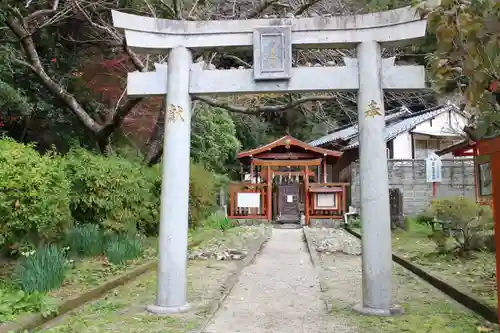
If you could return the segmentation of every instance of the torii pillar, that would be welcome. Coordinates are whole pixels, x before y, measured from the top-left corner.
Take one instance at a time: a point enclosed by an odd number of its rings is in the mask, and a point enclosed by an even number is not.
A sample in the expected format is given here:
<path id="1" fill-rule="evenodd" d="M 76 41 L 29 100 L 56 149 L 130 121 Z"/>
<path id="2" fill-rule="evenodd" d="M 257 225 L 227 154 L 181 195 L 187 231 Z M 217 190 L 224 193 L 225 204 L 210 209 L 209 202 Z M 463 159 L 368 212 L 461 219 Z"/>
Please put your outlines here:
<path id="1" fill-rule="evenodd" d="M 358 111 L 360 151 L 361 200 L 363 265 L 362 269 L 363 291 L 362 303 L 355 308 L 364 314 L 389 315 L 399 309 L 392 304 L 392 255 L 386 151 L 383 90 L 417 90 L 425 88 L 425 72 L 423 66 L 397 66 L 393 58 L 381 59 L 381 45 L 392 46 L 414 43 L 425 36 L 426 21 L 420 18 L 415 8 L 407 7 L 390 11 L 342 17 L 327 17 L 190 22 L 150 18 L 112 11 L 114 26 L 124 30 L 128 46 L 137 51 L 145 53 L 170 51 L 168 66 L 158 64 L 155 72 L 128 73 L 128 96 L 167 96 L 167 123 L 165 127 L 165 145 L 162 172 L 162 185 L 158 279 L 156 304 L 147 308 L 154 313 L 168 313 L 188 309 L 186 288 L 190 121 L 190 95 L 323 92 L 342 91 L 358 92 Z M 254 69 L 206 70 L 203 64 L 192 64 L 191 50 L 213 49 L 254 48 Z M 331 67 L 292 67 L 292 46 L 303 48 L 357 48 L 357 59 L 345 58 L 345 66 Z"/>

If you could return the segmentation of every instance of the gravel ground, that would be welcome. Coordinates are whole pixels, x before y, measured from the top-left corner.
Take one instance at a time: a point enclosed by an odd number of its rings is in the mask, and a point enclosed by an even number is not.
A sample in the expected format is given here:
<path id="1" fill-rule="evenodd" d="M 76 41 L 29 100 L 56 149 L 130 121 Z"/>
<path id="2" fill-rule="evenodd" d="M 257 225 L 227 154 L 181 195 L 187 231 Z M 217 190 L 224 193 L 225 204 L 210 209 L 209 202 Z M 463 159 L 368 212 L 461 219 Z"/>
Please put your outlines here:
<path id="1" fill-rule="evenodd" d="M 242 273 L 238 282 L 220 309 L 204 331 L 208 333 L 278 333 L 282 332 L 291 333 L 324 333 L 328 332 L 343 333 L 353 333 L 358 332 L 348 325 L 344 317 L 333 314 L 328 314 L 324 304 L 321 300 L 321 293 L 315 271 L 304 243 L 302 230 L 275 229 L 271 239 L 258 257 L 255 263 L 245 268 Z"/>

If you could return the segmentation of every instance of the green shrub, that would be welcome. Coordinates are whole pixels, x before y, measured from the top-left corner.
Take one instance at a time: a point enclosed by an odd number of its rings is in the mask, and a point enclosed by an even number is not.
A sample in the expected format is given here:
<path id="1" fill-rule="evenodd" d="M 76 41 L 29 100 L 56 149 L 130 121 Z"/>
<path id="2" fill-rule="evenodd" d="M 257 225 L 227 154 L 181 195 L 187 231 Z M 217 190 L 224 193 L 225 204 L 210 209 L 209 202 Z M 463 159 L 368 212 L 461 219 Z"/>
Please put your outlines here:
<path id="1" fill-rule="evenodd" d="M 67 234 L 66 240 L 66 244 L 69 246 L 71 253 L 81 256 L 97 256 L 103 253 L 104 249 L 105 243 L 104 233 L 98 225 L 90 224 L 83 225 L 79 225 L 69 230 Z"/>
<path id="2" fill-rule="evenodd" d="M 0 289 L 0 323 L 11 321 L 19 314 L 29 312 L 36 312 L 41 313 L 44 317 L 57 312 L 57 304 L 47 296 L 39 292 L 27 293 L 21 290 L 11 291 L 13 290 Z"/>
<path id="3" fill-rule="evenodd" d="M 217 191 L 216 174 L 206 170 L 201 164 L 191 163 L 190 168 L 189 209 L 189 224 L 190 228 L 196 228 L 202 225 L 205 218 L 215 211 L 217 200 Z M 158 199 L 161 195 L 161 177 L 157 176 L 153 192 Z"/>
<path id="4" fill-rule="evenodd" d="M 356 217 L 352 217 L 350 221 L 350 227 L 355 228 L 360 228 L 362 227 L 361 218 L 358 216 L 354 216 Z"/>
<path id="5" fill-rule="evenodd" d="M 434 222 L 434 217 L 426 214 L 425 213 L 421 213 L 414 218 L 414 220 L 417 224 L 425 226 L 432 226 Z"/>
<path id="6" fill-rule="evenodd" d="M 93 154 L 83 149 L 78 149 L 72 151 L 67 157 L 66 169 L 72 184 L 70 199 L 70 205 L 73 216 L 78 223 L 95 223 L 100 225 L 106 230 L 122 233 L 127 233 L 135 230 L 138 225 L 157 223 L 159 210 L 158 199 L 153 194 L 153 181 L 143 165 L 115 156 L 107 157 Z"/>
<path id="7" fill-rule="evenodd" d="M 217 197 L 216 179 L 214 174 L 204 169 L 203 165 L 192 163 L 190 173 L 189 205 L 189 223 L 191 228 L 199 227 L 204 219 L 215 210 Z"/>
<path id="8" fill-rule="evenodd" d="M 432 202 L 426 214 L 434 217 L 444 225 L 443 230 L 436 230 L 437 233 L 443 233 L 452 238 L 455 242 L 460 254 L 465 254 L 473 250 L 478 250 L 478 244 L 484 244 L 487 236 L 493 229 L 493 216 L 491 208 L 488 206 L 481 205 L 472 200 L 460 197 L 441 200 L 436 200 Z M 442 236 L 436 238 L 442 243 Z M 442 245 L 437 243 L 438 247 Z"/>
<path id="9" fill-rule="evenodd" d="M 105 250 L 105 254 L 109 262 L 115 265 L 121 265 L 125 263 L 129 260 L 135 259 L 143 255 L 144 250 L 141 242 L 139 238 L 135 237 L 127 237 L 122 235 L 118 235 L 110 240 Z"/>
<path id="10" fill-rule="evenodd" d="M 209 228 L 219 230 L 225 231 L 229 229 L 234 227 L 234 224 L 228 218 L 223 215 L 219 213 L 211 213 L 206 219 L 204 225 L 205 228 Z"/>
<path id="11" fill-rule="evenodd" d="M 49 245 L 41 247 L 33 253 L 28 255 L 18 266 L 15 272 L 15 278 L 25 292 L 46 292 L 60 287 L 64 281 L 68 267 L 66 255 L 57 245 Z"/>
<path id="12" fill-rule="evenodd" d="M 70 185 L 62 168 L 61 157 L 52 154 L 40 155 L 32 146 L 18 143 L 8 139 L 0 139 L 0 247 L 8 247 L 14 252 L 18 252 L 22 243 L 35 246 L 41 242 L 54 239 L 64 235 L 64 230 L 69 226 L 71 220 L 69 205 L 69 197 Z"/>

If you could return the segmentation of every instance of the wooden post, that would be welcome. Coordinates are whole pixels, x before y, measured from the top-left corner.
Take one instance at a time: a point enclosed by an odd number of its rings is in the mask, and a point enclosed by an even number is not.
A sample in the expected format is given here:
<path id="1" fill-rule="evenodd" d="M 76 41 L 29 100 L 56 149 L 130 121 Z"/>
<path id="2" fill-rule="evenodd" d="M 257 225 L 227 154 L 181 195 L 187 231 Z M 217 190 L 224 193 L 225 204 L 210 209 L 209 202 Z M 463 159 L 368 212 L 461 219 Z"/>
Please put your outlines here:
<path id="1" fill-rule="evenodd" d="M 437 181 L 432 183 L 432 188 L 433 198 L 434 200 L 437 199 L 438 185 Z"/>
<path id="2" fill-rule="evenodd" d="M 267 165 L 266 172 L 267 194 L 267 218 L 270 223 L 272 219 L 272 182 L 271 167 Z"/>
<path id="3" fill-rule="evenodd" d="M 500 166 L 500 151 L 493 153 L 491 157 L 492 183 L 493 214 L 494 216 L 494 227 L 496 250 L 496 269 L 497 287 L 498 309 L 499 325 L 500 323 L 500 258 L 500 209 L 497 208 L 500 207 L 500 173 L 493 171 L 495 170 L 499 170 Z"/>
<path id="4" fill-rule="evenodd" d="M 310 224 L 309 217 L 309 190 L 308 192 L 309 184 L 309 167 L 307 166 L 305 166 L 305 171 L 304 169 L 305 174 L 304 181 L 305 201 L 304 207 L 305 215 L 305 225 L 309 225 Z"/>
<path id="5" fill-rule="evenodd" d="M 250 170 L 249 175 L 250 173 L 250 183 L 253 183 L 254 173 L 254 168 L 253 157 L 250 164 Z"/>
<path id="6" fill-rule="evenodd" d="M 481 200 L 479 190 L 478 168 L 478 166 L 476 162 L 478 153 L 477 145 L 474 145 L 473 148 L 473 160 L 474 180 L 474 190 L 475 194 L 476 202 L 480 202 Z"/>
<path id="7" fill-rule="evenodd" d="M 235 199 L 234 186 L 229 185 L 229 198 L 230 216 L 233 217 L 235 216 L 235 207 L 236 203 Z"/>
<path id="8" fill-rule="evenodd" d="M 347 213 L 347 209 L 346 204 L 347 204 L 346 199 L 346 189 L 347 185 L 343 184 L 342 187 L 342 214 L 343 214 Z"/>
<path id="9" fill-rule="evenodd" d="M 326 158 L 323 158 L 323 164 L 322 168 L 323 174 L 323 183 L 326 183 L 327 181 L 327 169 Z"/>
<path id="10" fill-rule="evenodd" d="M 492 139 L 477 142 L 477 156 L 490 155 L 492 186 L 492 206 L 494 221 L 494 229 L 496 249 L 496 277 L 497 285 L 498 310 L 499 325 L 500 323 L 500 209 L 498 209 L 500 206 L 500 172 L 497 171 L 500 170 L 500 137 Z M 480 180 L 478 177 L 477 182 L 478 188 L 480 185 Z"/>

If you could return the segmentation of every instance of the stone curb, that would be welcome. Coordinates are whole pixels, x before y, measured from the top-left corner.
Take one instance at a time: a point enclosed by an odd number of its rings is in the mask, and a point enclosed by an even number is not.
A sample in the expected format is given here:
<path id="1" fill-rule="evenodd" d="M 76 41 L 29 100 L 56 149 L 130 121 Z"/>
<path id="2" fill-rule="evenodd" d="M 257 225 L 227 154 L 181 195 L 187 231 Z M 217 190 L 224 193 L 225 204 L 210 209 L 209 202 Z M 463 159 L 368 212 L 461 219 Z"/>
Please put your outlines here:
<path id="1" fill-rule="evenodd" d="M 318 278 L 320 290 L 323 293 L 327 291 L 327 287 L 323 281 L 323 275 L 321 263 L 318 255 L 310 235 L 308 235 L 308 231 L 307 226 L 303 228 L 304 239 L 313 265 L 315 269 L 317 278 Z M 333 308 L 332 304 L 326 297 L 322 296 L 321 298 L 325 305 L 327 312 L 331 312 Z"/>
<path id="2" fill-rule="evenodd" d="M 138 267 L 133 270 L 123 274 L 117 278 L 113 279 L 102 284 L 97 287 L 82 293 L 73 298 L 64 301 L 58 308 L 58 313 L 45 317 L 40 314 L 39 313 L 21 317 L 17 320 L 0 325 L 0 333 L 6 333 L 21 332 L 25 330 L 32 330 L 47 323 L 52 320 L 67 313 L 84 304 L 101 296 L 111 290 L 126 283 L 139 276 L 156 267 L 157 261 L 156 259 L 148 262 Z"/>
<path id="3" fill-rule="evenodd" d="M 272 232 L 272 227 L 253 243 L 248 252 L 246 257 L 238 263 L 237 268 L 231 275 L 227 277 L 219 291 L 212 301 L 210 301 L 207 311 L 207 316 L 201 327 L 195 330 L 188 332 L 191 333 L 204 333 L 206 328 L 217 312 L 220 308 L 222 304 L 229 295 L 235 285 L 236 284 L 243 269 L 254 262 L 258 253 L 260 253 L 267 243 L 271 236 Z"/>

